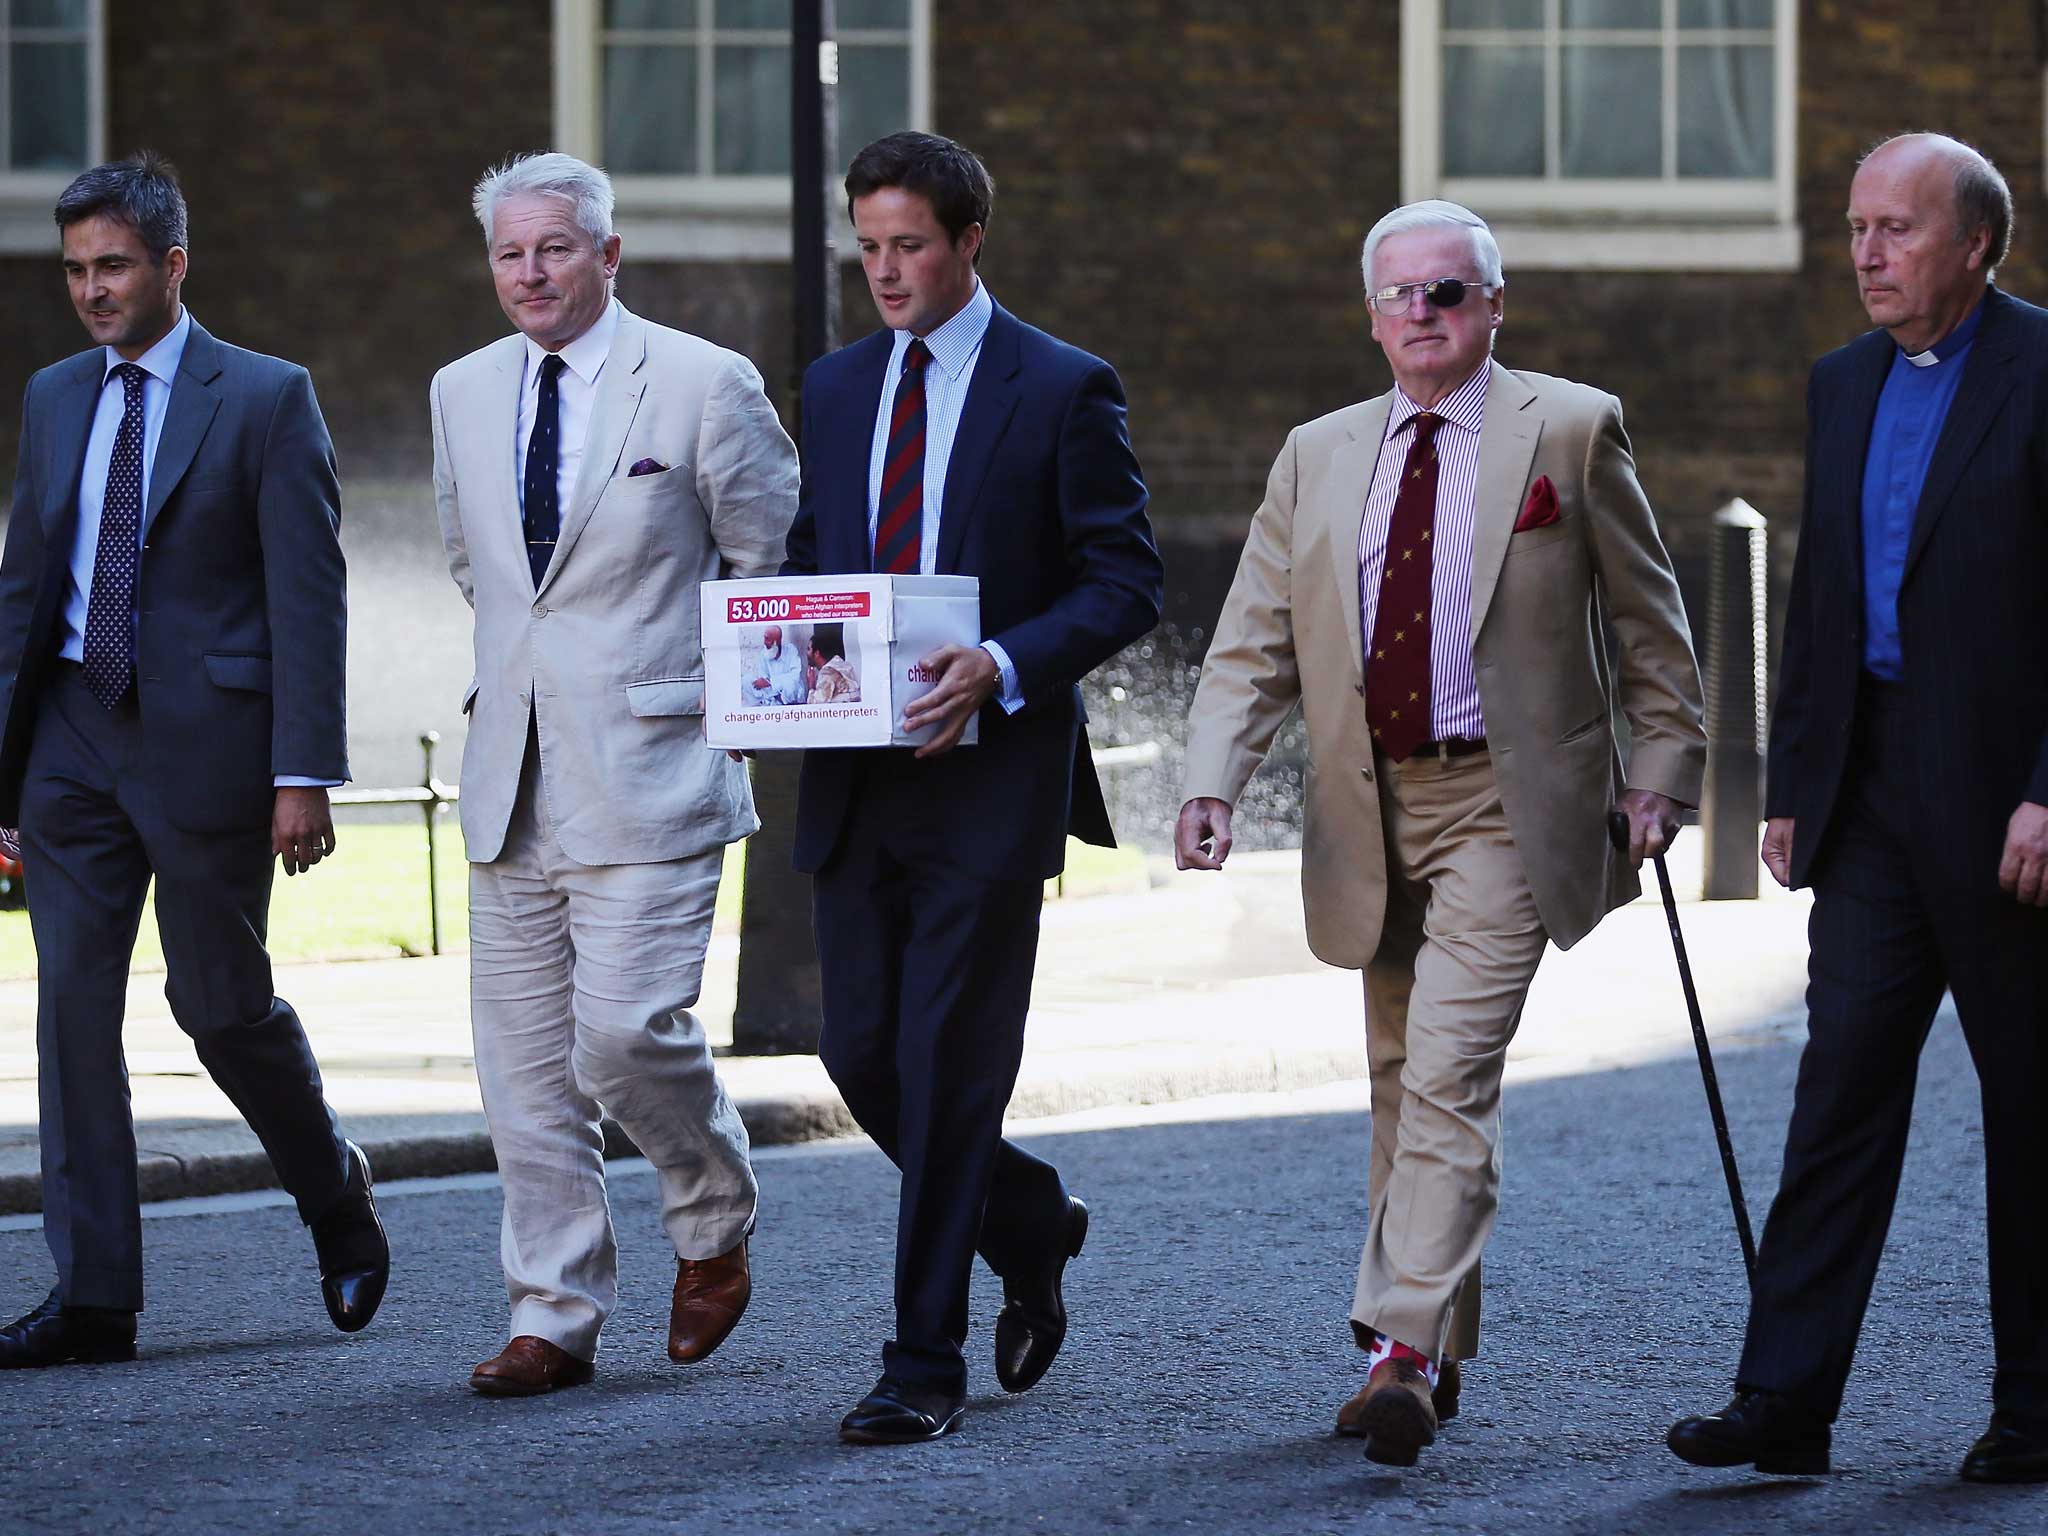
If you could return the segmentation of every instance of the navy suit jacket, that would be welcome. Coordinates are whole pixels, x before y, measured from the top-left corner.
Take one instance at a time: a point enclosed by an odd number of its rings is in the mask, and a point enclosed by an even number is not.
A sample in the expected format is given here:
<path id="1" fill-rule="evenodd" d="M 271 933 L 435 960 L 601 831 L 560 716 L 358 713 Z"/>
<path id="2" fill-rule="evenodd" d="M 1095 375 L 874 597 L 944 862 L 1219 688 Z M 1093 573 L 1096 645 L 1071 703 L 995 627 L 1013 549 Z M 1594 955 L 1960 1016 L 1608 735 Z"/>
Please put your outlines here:
<path id="1" fill-rule="evenodd" d="M 2022 800 L 2048 804 L 2048 341 L 2048 312 L 1992 288 L 1916 509 L 1898 604 L 1905 693 L 1921 746 L 1920 779 L 1933 790 L 1914 814 L 1962 869 L 1994 888 L 2008 819 Z M 1861 501 L 1864 468 L 1877 402 L 1896 347 L 1885 331 L 1874 331 L 1819 360 L 1810 376 L 1803 522 L 1791 586 L 1769 756 L 1766 815 L 1795 818 L 1792 883 L 1804 885 L 1821 857 L 1850 756 L 1864 645 Z"/>
<path id="2" fill-rule="evenodd" d="M 339 538 L 339 488 L 331 442 L 305 368 L 219 342 L 194 321 L 174 380 L 149 481 L 137 591 L 136 688 L 148 776 L 162 786 L 172 822 L 193 832 L 256 831 L 270 825 L 276 775 L 342 780 L 348 777 L 344 715 L 345 569 Z M 106 366 L 98 347 L 37 372 L 29 382 L 0 586 L 0 823 L 18 825 L 21 789 L 42 689 L 62 643 L 62 608 L 77 529 L 79 479 Z"/>
<path id="3" fill-rule="evenodd" d="M 1164 574 L 1146 513 L 1147 495 L 1128 436 L 1122 387 L 1110 365 L 1019 321 L 998 305 L 994 309 L 969 386 L 943 492 L 936 572 L 979 577 L 982 635 L 1003 647 L 1016 669 L 1026 706 L 1012 717 L 993 701 L 980 712 L 979 743 L 915 764 L 908 749 L 832 749 L 807 752 L 800 783 L 794 862 L 802 872 L 822 869 L 839 843 L 864 766 L 925 776 L 924 812 L 942 827 L 959 866 L 990 878 L 1046 878 L 1060 872 L 1067 833 L 1108 846 L 1114 839 L 1085 734 L 1079 679 L 1158 622 Z M 869 571 L 867 493 L 872 439 L 894 337 L 884 330 L 815 362 L 805 376 L 802 403 L 802 481 L 798 514 L 789 534 L 784 575 Z"/>

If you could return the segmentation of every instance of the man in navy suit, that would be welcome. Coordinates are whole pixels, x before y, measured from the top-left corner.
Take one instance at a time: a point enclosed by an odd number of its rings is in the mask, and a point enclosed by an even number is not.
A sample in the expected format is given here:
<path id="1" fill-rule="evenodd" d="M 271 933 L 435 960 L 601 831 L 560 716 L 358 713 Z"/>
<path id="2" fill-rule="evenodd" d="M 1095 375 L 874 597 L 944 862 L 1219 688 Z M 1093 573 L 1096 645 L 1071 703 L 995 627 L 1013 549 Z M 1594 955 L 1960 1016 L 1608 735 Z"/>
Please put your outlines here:
<path id="1" fill-rule="evenodd" d="M 299 1017 L 274 991 L 265 940 L 273 852 L 290 875 L 317 864 L 335 845 L 326 789 L 347 779 L 344 713 L 345 587 L 335 460 L 306 370 L 216 341 L 183 308 L 188 213 L 171 166 L 147 153 L 78 176 L 56 205 L 72 302 L 96 345 L 30 379 L 0 585 L 0 823 L 18 829 L 39 973 L 38 1041 L 45 1234 L 58 1271 L 48 1300 L 0 1332 L 0 1367 L 133 1359 L 143 1292 L 137 1158 L 121 1038 L 129 959 L 152 876 L 172 1010 L 211 1076 L 254 1129 L 314 1237 L 328 1314 L 344 1332 L 366 1326 L 384 1293 L 389 1257 L 362 1151 L 340 1136 Z"/>
<path id="2" fill-rule="evenodd" d="M 979 577 L 983 643 L 943 648 L 924 659 L 938 680 L 905 714 L 906 726 L 935 732 L 914 749 L 810 751 L 802 768 L 794 862 L 811 874 L 824 995 L 821 1058 L 860 1124 L 902 1170 L 896 1265 L 896 1335 L 883 1349 L 883 1377 L 840 1426 L 849 1441 L 893 1444 L 936 1438 L 959 1424 L 965 1397 L 969 1280 L 977 1250 L 1003 1280 L 1006 1300 L 995 1327 L 997 1376 L 1006 1390 L 1023 1391 L 1043 1377 L 1067 1331 L 1061 1274 L 1086 1237 L 1088 1212 L 1051 1166 L 1001 1138 L 1001 1122 L 1020 1064 L 1045 880 L 1061 871 L 1067 834 L 1108 846 L 1114 840 L 1087 743 L 1078 680 L 1157 622 L 1164 584 L 1118 378 L 1108 364 L 1023 323 L 996 305 L 975 273 L 994 197 L 988 171 L 969 149 L 931 134 L 895 133 L 855 158 L 845 185 L 866 276 L 885 328 L 810 368 L 802 391 L 802 494 L 783 572 L 957 573 Z M 956 745 L 978 715 L 978 745 Z"/>
<path id="3" fill-rule="evenodd" d="M 1850 190 L 1849 229 L 1859 289 L 1876 329 L 1818 362 L 1809 385 L 1805 506 L 1790 598 L 1770 756 L 1763 859 L 1781 884 L 1813 886 L 1808 1043 L 1801 1063 L 1779 1192 L 1764 1230 L 1735 1399 L 1721 1412 L 1680 1421 L 1667 1437 L 1674 1453 L 1694 1464 L 1802 1474 L 1828 1470 L 1831 1434 L 1899 1186 L 1920 1051 L 1945 991 L 1951 992 L 1981 1081 L 1995 1371 L 1991 1426 L 1966 1455 L 1960 1475 L 1973 1482 L 2048 1481 L 2048 1112 L 2048 616 L 2048 313 L 1990 286 L 2009 245 L 2013 198 L 1982 154 L 1945 136 L 1917 134 L 1886 141 L 1863 160 Z M 1954 1315 L 1921 1309 L 1887 1351 L 1893 1370 L 1949 1371 L 1968 1332 Z"/>

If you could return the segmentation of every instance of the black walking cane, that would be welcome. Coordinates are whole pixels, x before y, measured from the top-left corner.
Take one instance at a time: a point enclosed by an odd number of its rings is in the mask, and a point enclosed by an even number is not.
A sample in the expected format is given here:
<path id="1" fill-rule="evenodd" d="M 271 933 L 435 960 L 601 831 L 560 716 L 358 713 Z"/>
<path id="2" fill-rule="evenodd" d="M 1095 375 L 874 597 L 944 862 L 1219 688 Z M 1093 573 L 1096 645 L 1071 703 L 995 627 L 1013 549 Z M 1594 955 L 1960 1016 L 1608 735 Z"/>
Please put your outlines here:
<path id="1" fill-rule="evenodd" d="M 1661 854 L 1653 857 L 1699 1061 L 1704 1085 L 1738 1233 L 1748 1280 L 1753 1289 L 1756 1259 L 1755 1244 L 1718 1083 L 1687 954 L 1666 863 Z M 1613 811 L 1607 820 L 1610 841 L 1618 851 L 1626 853 L 1630 845 L 1630 822 L 1625 812 Z"/>

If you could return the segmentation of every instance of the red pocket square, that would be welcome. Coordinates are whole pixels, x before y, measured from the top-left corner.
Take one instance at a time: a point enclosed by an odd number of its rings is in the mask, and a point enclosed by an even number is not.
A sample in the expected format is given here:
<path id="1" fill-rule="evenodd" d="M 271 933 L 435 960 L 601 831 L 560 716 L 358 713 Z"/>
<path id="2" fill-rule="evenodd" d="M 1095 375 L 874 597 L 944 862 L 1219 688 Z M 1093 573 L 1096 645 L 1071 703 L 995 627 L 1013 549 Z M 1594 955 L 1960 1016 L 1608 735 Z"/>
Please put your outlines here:
<path id="1" fill-rule="evenodd" d="M 1528 497 L 1514 526 L 1513 532 L 1519 533 L 1549 526 L 1558 522 L 1560 514 L 1554 486 L 1548 476 L 1539 476 L 1531 488 Z"/>

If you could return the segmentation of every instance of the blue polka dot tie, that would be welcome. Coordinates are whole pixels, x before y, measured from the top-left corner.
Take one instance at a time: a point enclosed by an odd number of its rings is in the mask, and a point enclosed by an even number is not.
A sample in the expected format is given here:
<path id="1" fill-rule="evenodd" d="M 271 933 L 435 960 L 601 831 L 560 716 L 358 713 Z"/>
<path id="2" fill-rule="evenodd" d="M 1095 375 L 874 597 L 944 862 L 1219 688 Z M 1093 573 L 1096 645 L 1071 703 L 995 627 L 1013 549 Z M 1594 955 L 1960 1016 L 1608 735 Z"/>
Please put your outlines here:
<path id="1" fill-rule="evenodd" d="M 559 486 L 560 415 L 559 404 L 559 377 L 566 365 L 560 355 L 550 354 L 542 363 L 534 423 L 528 443 L 524 472 L 523 523 L 533 581 L 537 590 L 554 554 L 560 525 Z"/>
<path id="2" fill-rule="evenodd" d="M 111 457 L 102 508 L 84 638 L 84 674 L 89 689 L 104 708 L 113 710 L 127 690 L 133 673 L 134 641 L 134 596 L 139 565 L 144 423 L 144 369 L 124 362 L 112 370 L 124 387 L 124 411 Z"/>

